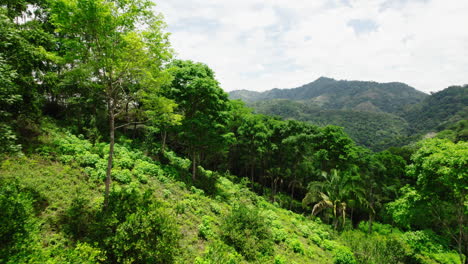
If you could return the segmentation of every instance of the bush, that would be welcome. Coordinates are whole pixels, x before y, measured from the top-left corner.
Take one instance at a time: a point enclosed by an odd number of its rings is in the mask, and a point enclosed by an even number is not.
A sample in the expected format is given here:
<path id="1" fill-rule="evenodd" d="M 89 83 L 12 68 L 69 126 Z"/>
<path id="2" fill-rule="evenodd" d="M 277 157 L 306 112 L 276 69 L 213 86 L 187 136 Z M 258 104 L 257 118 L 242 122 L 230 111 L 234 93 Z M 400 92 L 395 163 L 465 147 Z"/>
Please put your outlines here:
<path id="1" fill-rule="evenodd" d="M 90 153 L 91 152 L 85 152 L 85 153 L 77 157 L 79 165 L 83 167 L 93 167 L 98 163 L 100 159 L 99 155 Z"/>
<path id="2" fill-rule="evenodd" d="M 333 263 L 336 264 L 357 264 L 357 263 L 352 251 L 348 248 L 343 246 L 339 246 L 334 250 L 334 254 Z"/>
<path id="3" fill-rule="evenodd" d="M 163 264 L 172 263 L 178 250 L 178 240 L 179 234 L 172 218 L 165 209 L 154 206 L 147 209 L 141 209 L 134 213 L 127 216 L 125 222 L 118 225 L 115 236 L 112 238 L 113 244 L 113 252 L 117 257 L 118 263 L 159 263 Z"/>
<path id="4" fill-rule="evenodd" d="M 286 264 L 288 263 L 286 259 L 287 258 L 281 255 L 277 255 L 276 257 L 275 255 L 274 264 Z"/>
<path id="5" fill-rule="evenodd" d="M 103 210 L 99 216 L 93 233 L 94 239 L 100 243 L 100 246 L 106 254 L 109 263 L 172 263 L 179 250 L 179 244 L 180 234 L 174 218 L 171 213 L 156 200 L 150 191 L 141 193 L 130 185 L 129 187 L 125 187 L 118 191 L 113 191 L 110 195 L 108 208 Z"/>
<path id="6" fill-rule="evenodd" d="M 130 170 L 126 169 L 121 170 L 114 168 L 112 171 L 112 178 L 120 182 L 125 184 L 130 183 L 132 178 L 132 172 L 131 174 Z"/>
<path id="7" fill-rule="evenodd" d="M 412 251 L 407 244 L 406 245 L 402 239 L 399 239 L 398 235 L 380 235 L 376 233 L 370 234 L 355 230 L 356 231 L 346 231 L 341 234 L 341 239 L 344 240 L 345 244 L 355 252 L 357 260 L 361 263 L 412 263 Z"/>
<path id="8" fill-rule="evenodd" d="M 272 230 L 272 236 L 275 243 L 285 242 L 288 237 L 288 232 L 282 228 L 278 228 L 274 227 L 270 230 Z"/>
<path id="9" fill-rule="evenodd" d="M 15 254 L 19 244 L 20 245 L 28 238 L 29 234 L 28 226 L 33 216 L 33 200 L 31 195 L 23 190 L 20 189 L 16 183 L 5 183 L 0 178 L 0 261 L 1 263 L 3 258 L 8 259 L 9 256 Z"/>
<path id="10" fill-rule="evenodd" d="M 234 204 L 232 211 L 226 218 L 222 226 L 222 237 L 225 243 L 232 246 L 248 260 L 253 260 L 257 258 L 259 254 L 266 255 L 272 253 L 272 245 L 271 234 L 268 222 L 262 217 L 257 208 L 249 207 L 244 204 Z"/>
<path id="11" fill-rule="evenodd" d="M 114 161 L 114 165 L 115 167 L 119 167 L 123 169 L 127 169 L 131 170 L 133 168 L 134 164 L 134 160 L 127 156 L 128 155 L 131 153 L 125 153 L 126 156 L 120 157 L 116 158 Z M 117 157 L 117 153 L 116 156 Z"/>
<path id="12" fill-rule="evenodd" d="M 134 166 L 132 171 L 134 175 L 138 177 L 138 175 L 158 176 L 164 174 L 163 170 L 157 165 L 143 160 L 139 160 L 135 161 Z"/>
<path id="13" fill-rule="evenodd" d="M 197 257 L 194 264 L 236 264 L 241 263 L 242 257 L 234 250 L 220 241 L 215 241 L 209 245 L 203 256 L 204 257 Z"/>
<path id="14" fill-rule="evenodd" d="M 214 237 L 214 233 L 211 227 L 212 220 L 211 217 L 207 216 L 203 216 L 202 218 L 202 222 L 198 227 L 199 231 L 198 235 L 202 238 L 206 240 L 207 240 Z"/>
<path id="15" fill-rule="evenodd" d="M 291 239 L 289 242 L 289 246 L 293 251 L 294 252 L 303 255 L 305 251 L 304 248 L 303 244 L 297 239 Z"/>

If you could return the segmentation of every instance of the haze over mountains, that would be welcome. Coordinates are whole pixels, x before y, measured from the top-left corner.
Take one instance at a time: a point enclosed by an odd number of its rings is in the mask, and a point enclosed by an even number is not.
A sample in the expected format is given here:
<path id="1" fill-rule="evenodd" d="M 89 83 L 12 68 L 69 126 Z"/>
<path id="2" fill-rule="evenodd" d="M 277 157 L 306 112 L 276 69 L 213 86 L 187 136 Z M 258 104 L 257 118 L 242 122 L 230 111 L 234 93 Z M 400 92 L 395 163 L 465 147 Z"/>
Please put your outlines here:
<path id="1" fill-rule="evenodd" d="M 428 132 L 441 130 L 448 125 L 467 118 L 468 114 L 468 86 L 454 86 L 433 94 L 429 95 L 403 83 L 396 82 L 382 83 L 363 81 L 348 81 L 322 77 L 314 81 L 297 88 L 289 89 L 274 89 L 263 92 L 240 90 L 230 92 L 230 99 L 240 99 L 244 101 L 259 113 L 270 115 L 277 115 L 287 119 L 293 119 L 310 122 L 319 125 L 326 125 L 330 124 L 344 127 L 346 132 L 359 144 L 375 150 L 381 150 L 391 146 L 398 146 L 406 143 Z"/>

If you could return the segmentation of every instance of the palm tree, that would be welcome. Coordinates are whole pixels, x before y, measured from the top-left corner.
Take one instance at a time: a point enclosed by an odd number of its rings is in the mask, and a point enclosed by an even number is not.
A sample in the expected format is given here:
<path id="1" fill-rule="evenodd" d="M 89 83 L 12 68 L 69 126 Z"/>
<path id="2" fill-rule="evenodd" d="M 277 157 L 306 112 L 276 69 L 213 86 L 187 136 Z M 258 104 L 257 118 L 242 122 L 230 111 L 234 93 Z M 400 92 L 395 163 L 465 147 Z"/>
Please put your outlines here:
<path id="1" fill-rule="evenodd" d="M 348 173 L 343 173 L 334 169 L 329 172 L 331 173 L 322 172 L 323 181 L 314 181 L 309 183 L 308 188 L 308 192 L 303 200 L 303 204 L 306 206 L 312 203 L 314 204 L 311 214 L 315 216 L 326 209 L 332 209 L 333 215 L 333 219 L 334 228 L 337 228 L 341 216 L 343 226 L 345 225 L 346 217 L 347 201 L 354 196 L 357 197 L 361 197 L 362 190 L 354 183 L 360 179 L 360 177 L 352 175 Z"/>

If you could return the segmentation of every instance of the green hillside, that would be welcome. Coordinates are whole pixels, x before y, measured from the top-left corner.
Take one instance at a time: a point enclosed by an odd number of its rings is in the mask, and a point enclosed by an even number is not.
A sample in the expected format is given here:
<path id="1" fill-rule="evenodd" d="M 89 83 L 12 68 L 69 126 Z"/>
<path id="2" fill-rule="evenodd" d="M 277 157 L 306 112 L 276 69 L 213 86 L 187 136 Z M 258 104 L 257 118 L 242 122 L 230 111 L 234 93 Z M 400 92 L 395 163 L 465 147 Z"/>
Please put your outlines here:
<path id="1" fill-rule="evenodd" d="M 411 128 L 415 131 L 439 131 L 461 120 L 468 120 L 468 85 L 463 86 L 453 86 L 432 94 L 419 104 L 409 107 L 403 117 L 411 124 Z"/>
<path id="2" fill-rule="evenodd" d="M 2 209 L 15 204 L 15 208 L 10 208 L 11 215 L 2 215 L 2 239 L 10 238 L 9 244 L 1 246 L 0 263 L 94 263 L 100 260 L 112 260 L 119 263 L 225 263 L 254 263 L 299 263 L 331 263 L 343 246 L 335 242 L 336 236 L 328 226 L 281 208 L 254 194 L 241 184 L 235 184 L 230 180 L 232 176 L 201 169 L 204 177 L 209 178 L 212 185 L 209 193 L 181 181 L 186 177 L 190 178 L 188 171 L 189 161 L 167 152 L 170 162 L 167 166 L 153 161 L 142 153 L 129 147 L 128 142 L 116 145 L 116 164 L 110 209 L 103 209 L 103 197 L 104 187 L 101 183 L 105 175 L 107 144 L 94 144 L 67 133 L 52 129 L 44 133 L 34 155 L 27 157 L 9 158 L 2 161 L 0 172 Z M 256 225 L 240 229 L 234 229 L 236 224 Z M 257 232 L 248 237 L 242 232 Z M 8 235 L 3 231 L 13 227 Z M 239 212 L 253 215 L 235 215 Z M 228 239 L 235 239 L 234 244 Z"/>
<path id="3" fill-rule="evenodd" d="M 314 82 L 314 90 L 300 88 L 295 96 L 309 99 L 300 101 L 285 99 L 255 102 L 260 108 L 288 118 L 259 114 L 239 100 L 229 100 L 213 70 L 204 63 L 176 58 L 162 16 L 155 12 L 153 0 L 21 0 L 0 2 L 0 264 L 159 264 L 233 264 L 242 263 L 301 264 L 305 263 L 362 264 L 468 264 L 468 245 L 468 147 L 466 130 L 464 89 L 453 89 L 435 101 L 405 85 L 338 81 L 322 78 Z M 432 115 L 431 104 L 448 113 L 437 117 L 444 130 L 430 138 L 401 147 L 386 148 L 413 126 L 395 114 L 409 115 L 411 108 L 404 104 L 421 100 L 425 103 L 419 109 L 422 122 Z M 347 127 L 359 145 L 340 126 L 327 125 L 330 118 Z M 343 95 L 333 100 L 328 88 Z M 450 104 L 463 110 L 447 111 Z M 410 116 L 416 125 L 417 116 Z M 276 89 L 273 94 L 286 92 Z"/>
<path id="4" fill-rule="evenodd" d="M 402 232 L 387 225 L 375 224 L 373 235 L 366 234 L 367 224 L 340 234 L 319 220 L 289 211 L 250 191 L 246 182 L 234 183 L 239 180 L 233 176 L 199 168 L 201 180 L 210 184 L 204 186 L 205 191 L 188 183 L 190 161 L 176 156 L 173 152 L 165 152 L 169 163 L 165 165 L 151 159 L 138 150 L 133 148 L 130 140 L 125 140 L 116 145 L 114 179 L 109 207 L 103 207 L 103 199 L 107 143 L 94 144 L 48 124 L 32 153 L 26 156 L 5 158 L 0 165 L 0 198 L 2 229 L 1 263 L 230 263 L 356 263 L 352 252 L 364 257 L 387 263 L 406 263 L 410 261 L 430 261 L 417 263 L 457 263 L 457 253 L 432 248 L 437 241 L 430 238 L 412 240 L 414 236 L 436 236 L 429 233 Z M 416 247 L 423 247 L 424 253 L 420 253 Z"/>

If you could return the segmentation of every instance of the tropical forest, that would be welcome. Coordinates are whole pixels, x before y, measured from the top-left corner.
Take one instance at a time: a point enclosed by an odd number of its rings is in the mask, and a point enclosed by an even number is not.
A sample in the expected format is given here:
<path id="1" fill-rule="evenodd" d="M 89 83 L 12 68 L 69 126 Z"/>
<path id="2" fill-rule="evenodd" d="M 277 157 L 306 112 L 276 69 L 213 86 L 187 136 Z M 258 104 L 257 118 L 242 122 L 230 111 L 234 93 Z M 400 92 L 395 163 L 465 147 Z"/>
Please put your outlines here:
<path id="1" fill-rule="evenodd" d="M 295 89 L 275 89 L 261 92 L 245 90 L 225 91 L 214 70 L 205 63 L 181 58 L 172 43 L 165 19 L 152 0 L 0 0 L 0 264 L 156 263 L 232 264 L 240 263 L 291 264 L 319 263 L 348 264 L 366 263 L 381 264 L 468 264 L 468 85 L 440 87 L 440 91 L 428 94 L 400 82 L 385 83 L 341 80 L 323 77 Z"/>

